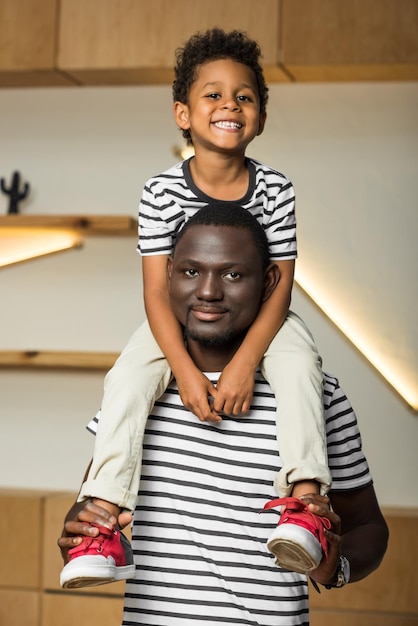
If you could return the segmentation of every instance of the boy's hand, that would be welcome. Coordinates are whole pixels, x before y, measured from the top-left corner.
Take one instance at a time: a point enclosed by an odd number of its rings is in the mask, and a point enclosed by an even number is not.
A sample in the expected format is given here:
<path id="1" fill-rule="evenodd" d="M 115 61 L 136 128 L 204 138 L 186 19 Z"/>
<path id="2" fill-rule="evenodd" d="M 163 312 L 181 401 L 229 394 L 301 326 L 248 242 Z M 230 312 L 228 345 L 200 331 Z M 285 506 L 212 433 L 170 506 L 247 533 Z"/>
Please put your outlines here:
<path id="1" fill-rule="evenodd" d="M 180 396 L 184 406 L 196 415 L 200 421 L 205 421 L 220 422 L 222 418 L 214 409 L 208 397 L 216 398 L 217 393 L 217 389 L 205 375 L 196 368 L 191 371 L 184 372 L 184 376 L 176 377 Z"/>
<path id="2" fill-rule="evenodd" d="M 223 371 L 218 381 L 217 388 L 217 394 L 214 398 L 213 408 L 217 412 L 222 412 L 228 415 L 237 415 L 249 411 L 254 389 L 254 369 L 243 367 L 243 364 L 235 365 L 232 360 Z"/>

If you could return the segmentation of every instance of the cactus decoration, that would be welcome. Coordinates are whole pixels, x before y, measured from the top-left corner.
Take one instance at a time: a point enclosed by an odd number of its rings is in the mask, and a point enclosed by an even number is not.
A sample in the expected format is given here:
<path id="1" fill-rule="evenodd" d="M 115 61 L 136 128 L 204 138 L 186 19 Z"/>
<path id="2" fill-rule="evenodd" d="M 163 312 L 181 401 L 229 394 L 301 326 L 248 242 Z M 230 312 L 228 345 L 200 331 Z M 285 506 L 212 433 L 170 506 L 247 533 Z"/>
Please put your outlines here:
<path id="1" fill-rule="evenodd" d="M 6 189 L 5 179 L 3 178 L 0 179 L 0 183 L 2 192 L 10 197 L 9 204 L 8 214 L 19 214 L 19 208 L 18 206 L 19 202 L 27 197 L 29 193 L 30 187 L 29 183 L 25 183 L 22 190 L 19 192 L 20 184 L 20 174 L 17 170 L 13 174 L 12 181 L 10 187 Z"/>

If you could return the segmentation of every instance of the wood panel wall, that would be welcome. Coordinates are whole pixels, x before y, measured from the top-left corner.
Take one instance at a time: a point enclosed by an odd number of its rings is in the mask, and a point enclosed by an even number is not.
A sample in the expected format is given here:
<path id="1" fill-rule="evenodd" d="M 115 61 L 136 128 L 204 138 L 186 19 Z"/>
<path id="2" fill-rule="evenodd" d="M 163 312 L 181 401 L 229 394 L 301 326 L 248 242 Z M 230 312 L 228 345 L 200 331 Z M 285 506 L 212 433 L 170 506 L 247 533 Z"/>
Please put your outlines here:
<path id="1" fill-rule="evenodd" d="M 2 545 L 2 557 L 0 561 L 0 624 L 10 626 L 117 626 L 121 623 L 124 582 L 80 591 L 62 590 L 59 585 L 59 574 L 62 564 L 56 541 L 61 532 L 64 517 L 75 498 L 74 494 L 49 493 L 28 491 L 0 490 L 0 503 L 3 514 L 0 519 L 1 536 L 6 539 Z M 418 578 L 416 564 L 418 560 L 418 509 L 388 510 L 384 511 L 390 530 L 390 538 L 388 551 L 380 568 L 364 580 L 339 590 L 323 590 L 319 595 L 311 588 L 311 626 L 418 626 Z"/>

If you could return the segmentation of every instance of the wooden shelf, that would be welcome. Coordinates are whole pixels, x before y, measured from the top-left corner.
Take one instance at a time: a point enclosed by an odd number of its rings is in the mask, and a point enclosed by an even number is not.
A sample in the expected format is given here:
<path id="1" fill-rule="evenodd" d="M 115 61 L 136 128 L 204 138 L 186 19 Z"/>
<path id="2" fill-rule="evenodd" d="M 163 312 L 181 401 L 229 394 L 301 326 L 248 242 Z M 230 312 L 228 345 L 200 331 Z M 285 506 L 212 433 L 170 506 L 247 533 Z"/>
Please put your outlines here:
<path id="1" fill-rule="evenodd" d="M 23 215 L 7 214 L 0 217 L 0 235 L 2 228 L 10 227 L 35 228 L 59 228 L 76 230 L 87 236 L 101 235 L 106 236 L 114 236 L 137 235 L 137 220 L 129 216 L 95 215 L 84 216 L 80 215 Z"/>
<path id="2" fill-rule="evenodd" d="M 119 354 L 111 352 L 87 352 L 65 351 L 18 351 L 2 350 L 0 353 L 0 368 L 25 368 L 79 370 L 109 370 L 113 365 Z"/>
<path id="3" fill-rule="evenodd" d="M 92 215 L 88 216 L 72 215 L 61 216 L 49 215 L 20 215 L 0 215 L 0 239 L 2 228 L 61 228 L 75 230 L 86 236 L 100 235 L 105 236 L 114 236 L 137 235 L 137 222 L 134 218 L 127 216 L 106 216 Z M 91 370 L 107 370 L 111 368 L 119 353 L 107 352 L 91 352 L 32 350 L 1 350 L 0 355 L 0 368 L 21 368 Z"/>

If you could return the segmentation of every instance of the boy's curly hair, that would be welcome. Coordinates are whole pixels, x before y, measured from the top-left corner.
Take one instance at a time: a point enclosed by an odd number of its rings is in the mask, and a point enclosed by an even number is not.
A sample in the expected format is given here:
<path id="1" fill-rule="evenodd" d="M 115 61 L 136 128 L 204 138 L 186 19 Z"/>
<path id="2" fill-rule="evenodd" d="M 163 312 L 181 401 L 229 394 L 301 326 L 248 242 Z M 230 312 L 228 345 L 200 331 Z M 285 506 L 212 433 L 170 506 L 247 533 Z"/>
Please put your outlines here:
<path id="1" fill-rule="evenodd" d="M 198 68 L 204 63 L 220 59 L 231 59 L 247 66 L 253 71 L 257 84 L 261 113 L 265 112 L 268 98 L 268 91 L 260 61 L 262 56 L 260 47 L 257 42 L 249 38 L 245 32 L 236 30 L 226 33 L 222 28 L 213 28 L 203 33 L 199 32 L 192 36 L 186 43 L 184 47 L 176 49 L 176 64 L 174 68 L 175 76 L 172 88 L 174 102 L 178 101 L 187 104 L 190 89 L 195 81 Z M 191 138 L 189 130 L 182 130 L 183 136 L 191 145 Z"/>

